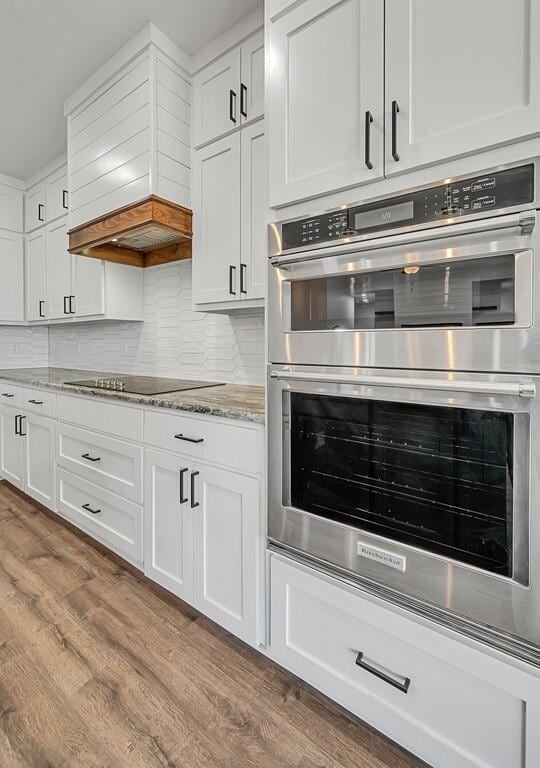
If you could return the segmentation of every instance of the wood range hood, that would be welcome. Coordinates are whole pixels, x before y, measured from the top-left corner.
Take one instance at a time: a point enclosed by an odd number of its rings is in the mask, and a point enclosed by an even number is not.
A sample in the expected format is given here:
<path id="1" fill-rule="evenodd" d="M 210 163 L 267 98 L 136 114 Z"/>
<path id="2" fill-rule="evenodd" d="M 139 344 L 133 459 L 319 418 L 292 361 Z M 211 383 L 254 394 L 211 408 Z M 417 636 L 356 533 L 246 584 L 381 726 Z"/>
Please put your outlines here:
<path id="1" fill-rule="evenodd" d="M 192 226 L 192 211 L 162 198 L 152 195 L 139 202 L 119 209 L 77 227 L 69 231 L 69 252 L 76 254 L 134 266 L 145 267 L 191 258 Z"/>

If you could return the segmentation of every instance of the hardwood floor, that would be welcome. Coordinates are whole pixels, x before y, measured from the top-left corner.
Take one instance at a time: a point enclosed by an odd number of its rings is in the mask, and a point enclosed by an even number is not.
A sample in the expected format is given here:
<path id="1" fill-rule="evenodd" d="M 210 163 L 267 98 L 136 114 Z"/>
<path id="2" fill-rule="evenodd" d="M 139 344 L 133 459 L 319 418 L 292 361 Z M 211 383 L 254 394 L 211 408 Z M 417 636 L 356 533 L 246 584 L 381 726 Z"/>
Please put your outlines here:
<path id="1" fill-rule="evenodd" d="M 48 515 L 4 482 L 0 482 L 0 768 L 252 768 L 419 768 L 420 763 L 296 679 L 183 604 L 176 606 L 156 593 L 151 586 Z"/>

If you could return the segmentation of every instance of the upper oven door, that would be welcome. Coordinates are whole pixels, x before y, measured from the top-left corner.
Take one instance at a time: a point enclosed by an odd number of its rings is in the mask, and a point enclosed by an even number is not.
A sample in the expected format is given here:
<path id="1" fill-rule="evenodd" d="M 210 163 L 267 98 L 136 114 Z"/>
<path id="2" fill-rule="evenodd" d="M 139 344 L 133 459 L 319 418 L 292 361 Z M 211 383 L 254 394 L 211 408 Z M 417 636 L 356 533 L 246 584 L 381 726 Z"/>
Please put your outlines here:
<path id="1" fill-rule="evenodd" d="M 419 369 L 518 372 L 530 373 L 539 371 L 540 340 L 534 263 L 536 242 L 535 211 L 456 224 L 434 229 L 275 257 L 270 261 L 269 292 L 269 358 L 272 363 Z"/>

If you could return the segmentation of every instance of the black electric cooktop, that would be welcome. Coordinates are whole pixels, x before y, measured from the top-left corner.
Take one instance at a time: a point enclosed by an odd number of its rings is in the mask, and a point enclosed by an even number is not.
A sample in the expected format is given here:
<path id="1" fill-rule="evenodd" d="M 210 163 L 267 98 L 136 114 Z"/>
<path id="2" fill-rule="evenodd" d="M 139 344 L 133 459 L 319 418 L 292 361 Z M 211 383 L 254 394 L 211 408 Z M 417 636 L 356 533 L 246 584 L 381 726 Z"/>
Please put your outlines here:
<path id="1" fill-rule="evenodd" d="M 109 377 L 63 382 L 67 385 L 111 390 L 143 395 L 155 395 L 223 385 L 219 382 L 200 381 L 139 376 L 123 376 L 121 377 Z"/>

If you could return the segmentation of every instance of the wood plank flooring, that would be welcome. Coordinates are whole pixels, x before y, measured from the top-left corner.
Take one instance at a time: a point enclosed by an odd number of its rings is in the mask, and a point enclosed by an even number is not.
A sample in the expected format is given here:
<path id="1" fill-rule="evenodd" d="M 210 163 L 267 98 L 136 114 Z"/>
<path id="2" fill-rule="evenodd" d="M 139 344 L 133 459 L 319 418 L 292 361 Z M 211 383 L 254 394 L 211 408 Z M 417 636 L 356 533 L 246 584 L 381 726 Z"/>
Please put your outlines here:
<path id="1" fill-rule="evenodd" d="M 162 598 L 151 586 L 47 514 L 7 484 L 0 481 L 0 768 L 247 768 L 419 768 L 419 762 L 295 678 L 188 607 Z"/>

